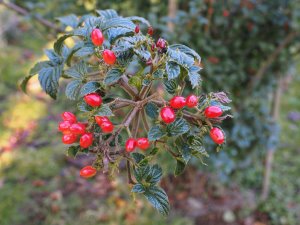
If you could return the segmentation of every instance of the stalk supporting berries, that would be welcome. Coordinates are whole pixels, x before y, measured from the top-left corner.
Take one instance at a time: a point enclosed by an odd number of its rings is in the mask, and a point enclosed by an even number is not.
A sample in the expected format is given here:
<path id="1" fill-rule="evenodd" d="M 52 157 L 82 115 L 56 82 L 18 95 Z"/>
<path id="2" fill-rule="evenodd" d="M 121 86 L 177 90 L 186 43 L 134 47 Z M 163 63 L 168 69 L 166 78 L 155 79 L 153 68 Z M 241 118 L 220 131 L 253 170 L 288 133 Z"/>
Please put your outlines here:
<path id="1" fill-rule="evenodd" d="M 176 117 L 175 113 L 173 109 L 169 107 L 163 107 L 160 112 L 160 115 L 163 121 L 167 124 L 171 123 L 175 121 Z"/>
<path id="2" fill-rule="evenodd" d="M 103 59 L 106 64 L 111 65 L 115 64 L 116 60 L 116 56 L 114 52 L 110 50 L 104 50 L 102 55 Z"/>
<path id="3" fill-rule="evenodd" d="M 93 134 L 91 133 L 86 133 L 82 135 L 80 139 L 80 146 L 83 148 L 87 148 L 91 146 L 93 142 Z"/>
<path id="4" fill-rule="evenodd" d="M 224 134 L 222 130 L 216 127 L 215 127 L 211 129 L 210 132 L 210 136 L 213 141 L 218 144 L 223 144 L 225 140 L 225 138 Z"/>
<path id="5" fill-rule="evenodd" d="M 190 108 L 192 108 L 196 106 L 197 106 L 198 102 L 198 98 L 197 96 L 192 94 L 193 95 L 189 95 L 186 99 L 186 106 Z"/>
<path id="6" fill-rule="evenodd" d="M 125 148 L 127 152 L 133 152 L 135 149 L 137 145 L 137 143 L 135 139 L 134 138 L 130 138 L 126 141 L 125 146 Z"/>
<path id="7" fill-rule="evenodd" d="M 100 46 L 102 45 L 104 41 L 104 37 L 101 31 L 101 30 L 96 28 L 96 29 L 93 30 L 91 34 L 91 38 L 92 42 L 95 46 Z"/>
<path id="8" fill-rule="evenodd" d="M 76 142 L 77 140 L 77 135 L 71 133 L 69 134 L 64 134 L 62 137 L 62 142 L 65 144 L 72 144 Z"/>
<path id="9" fill-rule="evenodd" d="M 84 98 L 85 102 L 89 105 L 93 107 L 99 107 L 102 103 L 102 99 L 100 95 L 96 93 L 89 93 L 91 94 L 87 94 Z"/>
<path id="10" fill-rule="evenodd" d="M 61 114 L 61 116 L 64 121 L 68 121 L 72 123 L 75 123 L 77 121 L 76 117 L 73 113 L 69 112 L 65 112 Z"/>
<path id="11" fill-rule="evenodd" d="M 143 150 L 147 150 L 150 146 L 150 144 L 148 138 L 139 138 L 136 140 L 137 146 L 137 147 Z"/>
<path id="12" fill-rule="evenodd" d="M 216 118 L 222 115 L 222 109 L 220 107 L 216 106 L 210 106 L 206 108 L 204 112 L 205 117 L 210 118 Z"/>
<path id="13" fill-rule="evenodd" d="M 171 107 L 175 109 L 179 109 L 183 108 L 186 104 L 186 99 L 184 97 L 180 96 L 174 96 L 169 102 Z"/>
<path id="14" fill-rule="evenodd" d="M 95 168 L 91 166 L 87 166 L 83 168 L 80 170 L 80 176 L 84 178 L 90 178 L 96 175 L 97 172 L 96 168 Z"/>

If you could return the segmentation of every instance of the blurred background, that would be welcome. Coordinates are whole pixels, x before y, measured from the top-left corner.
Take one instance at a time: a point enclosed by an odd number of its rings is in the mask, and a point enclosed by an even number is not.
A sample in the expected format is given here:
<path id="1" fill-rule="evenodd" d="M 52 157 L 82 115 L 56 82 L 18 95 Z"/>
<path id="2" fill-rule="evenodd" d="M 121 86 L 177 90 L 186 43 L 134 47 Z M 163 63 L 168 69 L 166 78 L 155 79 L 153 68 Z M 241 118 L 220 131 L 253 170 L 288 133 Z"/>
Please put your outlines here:
<path id="1" fill-rule="evenodd" d="M 37 224 L 54 225 L 97 225 L 141 224 L 202 225 L 300 225 L 300 78 L 300 43 L 300 2 L 296 0 L 129 0 L 20 0 L 12 1 L 0 0 L 0 221 L 1 225 Z M 92 181 L 79 178 L 78 169 L 86 164 L 84 158 L 75 160 L 68 158 L 57 131 L 57 124 L 63 111 L 75 111 L 75 104 L 65 99 L 62 93 L 57 101 L 53 101 L 42 92 L 37 79 L 30 81 L 28 88 L 29 95 L 23 94 L 17 85 L 29 72 L 34 63 L 44 59 L 43 50 L 52 46 L 57 34 L 52 25 L 58 26 L 57 17 L 73 14 L 81 15 L 108 8 L 116 9 L 123 16 L 142 16 L 148 19 L 155 29 L 155 38 L 164 37 L 171 43 L 180 42 L 196 50 L 202 57 L 203 92 L 224 90 L 229 93 L 233 101 L 231 105 L 234 118 L 224 123 L 227 137 L 227 146 L 217 154 L 213 148 L 207 150 L 211 156 L 205 161 L 207 166 L 197 162 L 188 167 L 183 175 L 175 178 L 172 173 L 173 164 L 164 155 L 160 159 L 166 172 L 162 184 L 169 196 L 172 210 L 168 218 L 161 217 L 144 199 L 132 199 L 123 171 L 116 179 L 112 180 L 104 174 L 99 174 Z M 62 84 L 61 93 L 65 90 Z"/>

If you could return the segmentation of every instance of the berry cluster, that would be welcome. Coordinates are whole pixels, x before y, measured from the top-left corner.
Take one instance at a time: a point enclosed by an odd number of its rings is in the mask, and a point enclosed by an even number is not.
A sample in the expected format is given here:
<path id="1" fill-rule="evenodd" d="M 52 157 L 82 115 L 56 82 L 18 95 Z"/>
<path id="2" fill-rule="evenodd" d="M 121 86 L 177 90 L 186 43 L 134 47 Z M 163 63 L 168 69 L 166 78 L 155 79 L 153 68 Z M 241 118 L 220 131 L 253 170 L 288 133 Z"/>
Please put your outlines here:
<path id="1" fill-rule="evenodd" d="M 133 152 L 135 149 L 137 147 L 142 150 L 146 150 L 150 147 L 150 143 L 148 139 L 149 138 L 140 138 L 136 139 L 132 138 L 128 138 L 130 139 L 127 139 L 125 146 L 125 150 L 128 152 Z"/>
<path id="2" fill-rule="evenodd" d="M 161 119 L 162 119 L 164 123 L 169 124 L 175 121 L 176 117 L 175 111 L 172 109 L 181 109 L 185 107 L 192 108 L 196 107 L 198 104 L 198 97 L 194 94 L 190 95 L 186 98 L 182 96 L 175 96 L 169 101 L 169 105 L 172 107 L 167 106 L 163 107 L 160 112 Z M 210 136 L 215 143 L 219 144 L 223 144 L 225 140 L 225 138 L 224 134 L 221 129 L 220 129 L 216 127 L 212 127 L 210 131 Z M 217 106 L 208 106 L 204 111 L 204 116 L 209 119 L 220 117 L 223 113 L 221 108 Z"/>

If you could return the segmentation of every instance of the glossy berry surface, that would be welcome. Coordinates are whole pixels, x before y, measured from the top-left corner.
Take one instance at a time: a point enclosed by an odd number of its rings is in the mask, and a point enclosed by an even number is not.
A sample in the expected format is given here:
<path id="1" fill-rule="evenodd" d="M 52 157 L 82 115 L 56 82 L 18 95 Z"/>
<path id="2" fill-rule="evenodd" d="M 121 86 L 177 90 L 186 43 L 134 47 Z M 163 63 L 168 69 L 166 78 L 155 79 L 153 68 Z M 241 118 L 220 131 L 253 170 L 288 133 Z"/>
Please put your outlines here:
<path id="1" fill-rule="evenodd" d="M 97 171 L 94 167 L 90 166 L 87 166 L 83 168 L 80 170 L 80 176 L 84 178 L 88 178 L 92 177 L 96 175 Z"/>
<path id="2" fill-rule="evenodd" d="M 137 145 L 137 143 L 135 139 L 134 138 L 130 138 L 126 141 L 125 146 L 125 148 L 127 152 L 131 152 L 134 151 Z"/>
<path id="3" fill-rule="evenodd" d="M 163 107 L 160 112 L 160 115 L 163 121 L 167 124 L 174 122 L 174 121 L 176 117 L 176 116 L 173 109 L 170 107 Z"/>
<path id="4" fill-rule="evenodd" d="M 80 143 L 79 141 L 81 147 L 83 148 L 87 148 L 92 145 L 93 141 L 93 134 L 91 133 L 86 133 L 82 135 L 80 139 Z"/>
<path id="5" fill-rule="evenodd" d="M 135 29 L 135 33 L 139 33 L 140 31 L 140 26 L 138 25 L 136 25 Z"/>
<path id="6" fill-rule="evenodd" d="M 103 59 L 106 64 L 111 65 L 115 64 L 116 60 L 116 56 L 114 52 L 110 50 L 104 50 L 102 55 Z"/>
<path id="7" fill-rule="evenodd" d="M 69 129 L 71 133 L 75 134 L 80 135 L 84 134 L 86 129 L 85 125 L 84 125 L 80 123 L 75 123 L 71 125 Z"/>
<path id="8" fill-rule="evenodd" d="M 206 108 L 204 112 L 205 117 L 210 118 L 216 118 L 222 115 L 222 109 L 220 107 L 216 106 L 210 106 Z"/>
<path id="9" fill-rule="evenodd" d="M 69 112 L 65 112 L 61 114 L 61 116 L 64 121 L 68 121 L 72 123 L 75 123 L 77 121 L 76 117 L 73 113 Z"/>
<path id="10" fill-rule="evenodd" d="M 69 129 L 72 124 L 70 121 L 63 121 L 59 123 L 58 130 L 62 132 L 66 132 L 70 130 Z"/>
<path id="11" fill-rule="evenodd" d="M 91 34 L 91 38 L 92 42 L 95 46 L 100 46 L 102 45 L 104 41 L 104 37 L 101 31 L 101 30 L 96 28 L 96 29 L 93 30 Z"/>
<path id="12" fill-rule="evenodd" d="M 143 150 L 145 150 L 149 148 L 150 146 L 150 144 L 148 138 L 139 138 L 135 141 L 137 142 L 137 147 Z"/>
<path id="13" fill-rule="evenodd" d="M 102 99 L 100 95 L 96 93 L 89 93 L 91 94 L 87 94 L 84 98 L 85 102 L 89 105 L 93 107 L 99 107 L 102 103 Z"/>
<path id="14" fill-rule="evenodd" d="M 153 35 L 154 31 L 153 27 L 151 26 L 149 27 L 148 28 L 148 32 L 147 32 L 151 37 Z"/>
<path id="15" fill-rule="evenodd" d="M 77 135 L 70 133 L 72 134 L 64 134 L 62 137 L 62 142 L 65 144 L 72 144 L 76 142 L 77 140 Z"/>
<path id="16" fill-rule="evenodd" d="M 222 130 L 216 127 L 215 127 L 211 129 L 210 132 L 210 136 L 213 141 L 218 144 L 223 144 L 225 139 L 224 134 Z"/>
<path id="17" fill-rule="evenodd" d="M 198 102 L 198 97 L 195 95 L 189 95 L 186 99 L 186 106 L 190 108 L 192 108 L 196 106 L 197 106 Z"/>
<path id="18" fill-rule="evenodd" d="M 95 116 L 95 120 L 98 125 L 101 126 L 102 123 L 105 122 L 110 122 L 109 118 L 106 116 Z"/>
<path id="19" fill-rule="evenodd" d="M 184 107 L 186 104 L 186 99 L 184 97 L 180 96 L 174 96 L 169 102 L 171 107 L 175 109 L 179 109 Z"/>
<path id="20" fill-rule="evenodd" d="M 111 133 L 113 131 L 114 127 L 114 125 L 109 121 L 106 121 L 102 122 L 100 126 L 104 134 L 105 133 Z"/>

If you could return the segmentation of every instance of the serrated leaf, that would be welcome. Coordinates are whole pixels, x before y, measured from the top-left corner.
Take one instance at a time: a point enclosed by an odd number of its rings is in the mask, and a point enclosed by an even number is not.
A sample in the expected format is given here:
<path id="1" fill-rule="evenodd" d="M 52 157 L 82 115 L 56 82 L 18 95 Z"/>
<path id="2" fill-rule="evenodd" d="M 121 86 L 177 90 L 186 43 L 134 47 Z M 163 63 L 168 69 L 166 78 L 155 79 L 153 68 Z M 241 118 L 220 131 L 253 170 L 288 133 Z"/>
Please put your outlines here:
<path id="1" fill-rule="evenodd" d="M 178 77 L 180 73 L 180 66 L 174 62 L 170 61 L 169 60 L 166 64 L 166 71 L 168 78 L 168 80 L 170 80 L 174 79 Z"/>
<path id="2" fill-rule="evenodd" d="M 179 118 L 172 123 L 168 125 L 167 124 L 167 129 L 168 135 L 173 136 L 178 136 L 183 134 L 189 131 L 190 127 L 188 123 L 185 119 L 181 118 Z"/>
<path id="3" fill-rule="evenodd" d="M 136 179 L 139 183 L 142 183 L 145 178 L 149 173 L 151 168 L 150 167 L 148 164 L 147 166 L 143 166 L 135 168 L 133 172 L 134 172 L 134 175 Z"/>
<path id="4" fill-rule="evenodd" d="M 177 49 L 178 50 L 173 50 L 172 48 L 168 47 L 167 53 L 171 60 L 174 61 L 178 64 L 187 69 L 193 65 L 194 63 L 194 58 L 189 56 L 186 54 L 182 52 Z"/>
<path id="5" fill-rule="evenodd" d="M 95 113 L 96 116 L 112 116 L 114 115 L 112 111 L 108 105 L 104 104 L 102 104 L 98 110 L 97 108 L 97 111 Z"/>
<path id="6" fill-rule="evenodd" d="M 137 56 L 144 60 L 145 61 L 149 60 L 151 57 L 151 53 L 143 46 L 141 46 L 141 47 L 137 49 L 135 47 L 133 50 Z"/>
<path id="7" fill-rule="evenodd" d="M 76 28 L 78 25 L 79 20 L 78 19 L 76 15 L 72 14 L 69 15 L 61 17 L 58 17 L 57 20 L 59 20 L 63 25 L 73 27 L 71 28 Z"/>
<path id="8" fill-rule="evenodd" d="M 137 22 L 145 24 L 149 27 L 150 26 L 151 26 L 149 22 L 149 21 L 142 17 L 136 16 L 132 16 L 130 17 L 125 17 L 128 19 L 134 22 Z"/>
<path id="9" fill-rule="evenodd" d="M 177 49 L 182 52 L 197 59 L 199 63 L 201 62 L 201 58 L 199 54 L 197 52 L 190 48 L 184 45 L 180 44 L 174 44 L 168 47 L 172 48 L 171 49 L 175 50 Z"/>
<path id="10" fill-rule="evenodd" d="M 183 158 L 179 158 L 179 156 L 176 160 L 176 167 L 174 172 L 175 176 L 181 175 L 183 173 L 186 166 L 185 162 Z"/>
<path id="11" fill-rule="evenodd" d="M 153 141 L 158 140 L 164 136 L 166 135 L 166 131 L 165 133 L 159 125 L 156 125 L 152 127 L 151 128 L 148 133 L 148 137 L 149 141 Z"/>
<path id="12" fill-rule="evenodd" d="M 192 73 L 188 72 L 188 76 L 192 86 L 192 88 L 194 88 L 198 86 L 199 86 L 201 79 L 199 78 L 201 78 L 199 74 L 197 73 Z"/>
<path id="13" fill-rule="evenodd" d="M 58 39 L 54 44 L 54 50 L 57 54 L 61 54 L 61 51 L 64 45 L 64 41 L 68 38 L 74 35 L 70 33 L 71 34 L 68 34 L 64 35 L 59 38 Z"/>
<path id="14" fill-rule="evenodd" d="M 192 157 L 192 150 L 187 144 L 183 143 L 182 145 L 178 146 L 177 147 L 178 151 L 181 153 L 182 157 L 186 164 L 187 164 Z"/>
<path id="15" fill-rule="evenodd" d="M 79 145 L 77 146 L 70 146 L 67 151 L 67 156 L 71 157 L 75 157 L 80 150 L 81 149 Z"/>
<path id="16" fill-rule="evenodd" d="M 170 208 L 168 197 L 164 190 L 157 186 L 149 186 L 143 194 L 155 209 L 157 209 L 160 213 L 164 215 L 168 215 Z"/>
<path id="17" fill-rule="evenodd" d="M 131 154 L 131 155 L 137 164 L 145 158 L 145 155 L 144 155 L 140 153 L 135 152 Z"/>
<path id="18" fill-rule="evenodd" d="M 92 55 L 93 53 L 94 55 L 94 47 L 92 46 L 85 46 L 76 51 L 74 55 L 77 57 L 81 57 L 80 58 Z"/>
<path id="19" fill-rule="evenodd" d="M 159 182 L 162 176 L 162 171 L 161 167 L 160 167 L 156 164 L 152 166 L 150 166 L 150 168 L 149 172 L 145 178 L 144 177 L 145 182 L 152 184 L 155 184 Z"/>
<path id="20" fill-rule="evenodd" d="M 91 81 L 83 85 L 80 91 L 80 97 L 82 97 L 88 94 L 96 92 L 100 87 L 100 83 L 99 83 L 95 81 Z"/>
<path id="21" fill-rule="evenodd" d="M 134 31 L 135 27 L 135 24 L 131 21 L 127 19 L 120 17 L 115 17 L 110 19 L 105 22 L 102 28 L 102 31 L 109 30 L 107 29 L 114 28 L 126 28 L 130 30 Z"/>
<path id="22" fill-rule="evenodd" d="M 174 93 L 175 95 L 176 90 L 178 86 L 178 85 L 175 80 L 166 80 L 165 82 L 164 80 L 164 85 L 166 90 L 168 93 L 173 95 Z"/>
<path id="23" fill-rule="evenodd" d="M 132 188 L 131 192 L 138 193 L 144 193 L 145 191 L 145 187 L 141 184 L 135 184 Z"/>
<path id="24" fill-rule="evenodd" d="M 114 27 L 109 29 L 106 31 L 106 35 L 108 38 L 108 40 L 110 43 L 114 43 L 117 39 L 125 36 L 129 36 L 133 34 L 134 33 L 133 30 L 126 28 L 120 28 Z"/>
<path id="25" fill-rule="evenodd" d="M 214 100 L 210 102 L 210 105 L 213 106 L 217 106 L 221 108 L 223 112 L 230 111 L 231 109 L 231 107 L 227 106 L 226 106 L 217 101 L 214 101 Z"/>
<path id="26" fill-rule="evenodd" d="M 78 103 L 78 110 L 82 112 L 89 112 L 93 110 L 93 107 L 92 107 L 88 105 L 87 105 L 85 101 L 80 101 L 82 102 Z"/>
<path id="27" fill-rule="evenodd" d="M 122 71 L 121 70 L 117 68 L 114 68 L 109 71 L 107 73 L 106 77 L 104 81 L 104 84 L 109 85 L 118 81 L 122 75 Z"/>
<path id="28" fill-rule="evenodd" d="M 51 49 L 47 49 L 46 48 L 45 53 L 52 63 L 56 64 L 54 65 L 60 64 L 62 63 L 62 59 L 56 52 Z"/>
<path id="29" fill-rule="evenodd" d="M 54 99 L 56 99 L 59 83 L 58 84 L 59 79 L 62 74 L 62 70 L 63 66 L 59 65 L 57 66 L 42 68 L 39 72 L 38 78 L 41 85 L 41 86 L 46 93 Z"/>
<path id="30" fill-rule="evenodd" d="M 80 80 L 74 80 L 70 82 L 69 82 L 66 88 L 66 89 L 65 93 L 67 98 L 71 100 L 76 100 L 79 94 L 80 88 L 81 88 L 81 84 L 82 84 Z"/>
<path id="31" fill-rule="evenodd" d="M 99 14 L 98 15 L 106 19 L 110 19 L 114 18 L 119 17 L 116 11 L 112 9 L 108 9 L 106 10 L 97 10 L 95 11 Z"/>
<path id="32" fill-rule="evenodd" d="M 158 112 L 159 109 L 158 108 L 154 103 L 149 102 L 145 107 L 145 111 L 148 116 L 152 119 L 156 119 L 157 118 L 159 113 Z"/>
<path id="33" fill-rule="evenodd" d="M 77 79 L 83 79 L 83 78 L 88 72 L 88 68 L 86 63 L 82 61 L 82 62 L 76 64 L 64 72 L 64 73 L 70 77 Z"/>

